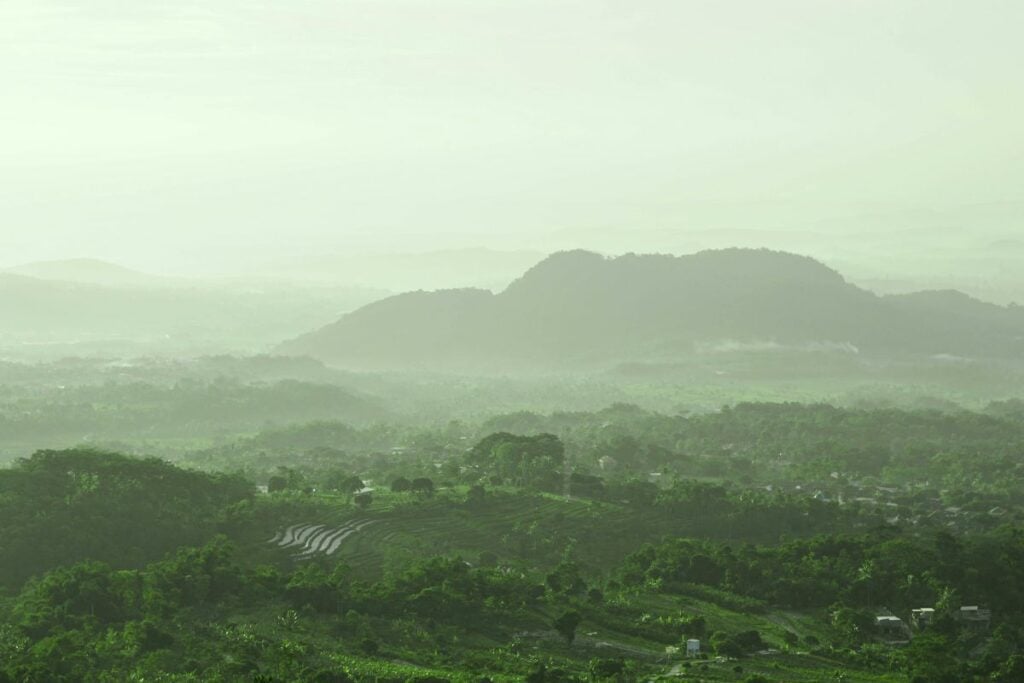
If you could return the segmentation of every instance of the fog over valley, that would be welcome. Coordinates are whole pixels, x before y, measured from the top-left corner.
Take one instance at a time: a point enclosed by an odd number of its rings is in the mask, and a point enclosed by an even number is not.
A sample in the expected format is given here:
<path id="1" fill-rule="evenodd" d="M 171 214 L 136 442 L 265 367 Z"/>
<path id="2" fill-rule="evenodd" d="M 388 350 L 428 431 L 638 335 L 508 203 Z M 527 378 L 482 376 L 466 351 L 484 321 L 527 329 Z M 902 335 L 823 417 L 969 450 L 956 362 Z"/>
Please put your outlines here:
<path id="1" fill-rule="evenodd" d="M 1024 680 L 1024 110 L 1024 4 L 1014 1 L 604 0 L 6 0 L 0 3 L 0 655 L 0 683 L 645 683 L 679 681 L 758 683 L 1018 683 Z"/>

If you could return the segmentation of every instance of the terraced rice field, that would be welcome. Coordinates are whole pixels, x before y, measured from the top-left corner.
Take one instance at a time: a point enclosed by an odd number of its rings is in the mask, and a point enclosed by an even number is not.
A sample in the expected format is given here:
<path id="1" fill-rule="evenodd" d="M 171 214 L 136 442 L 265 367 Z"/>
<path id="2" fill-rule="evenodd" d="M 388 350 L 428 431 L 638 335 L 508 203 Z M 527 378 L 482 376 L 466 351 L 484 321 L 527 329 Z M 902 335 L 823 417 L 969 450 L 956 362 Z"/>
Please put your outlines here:
<path id="1" fill-rule="evenodd" d="M 293 549 L 292 554 L 295 559 L 308 559 L 316 554 L 333 555 L 351 537 L 378 521 L 370 519 L 355 519 L 337 526 L 309 523 L 292 525 L 278 533 L 267 542 L 281 547 Z"/>
<path id="2" fill-rule="evenodd" d="M 460 505 L 402 505 L 369 513 L 359 519 L 359 523 L 374 522 L 345 537 L 334 555 L 362 573 L 372 574 L 384 569 L 388 564 L 400 566 L 410 560 L 438 555 L 459 555 L 474 562 L 481 552 L 490 551 L 502 559 L 528 555 L 544 564 L 556 564 L 560 558 L 566 537 L 574 539 L 582 559 L 596 562 L 619 561 L 645 541 L 654 540 L 671 526 L 669 520 L 654 521 L 647 517 L 643 533 L 637 532 L 637 521 L 628 511 L 616 509 L 614 514 L 589 502 L 552 497 L 531 499 L 515 498 L 490 500 L 484 507 L 472 508 Z M 554 540 L 550 531 L 554 527 L 562 531 L 563 539 Z"/>
<path id="3" fill-rule="evenodd" d="M 288 551 L 296 561 L 322 557 L 344 562 L 368 579 L 386 569 L 400 569 L 411 561 L 438 555 L 458 555 L 474 563 L 484 551 L 492 552 L 501 560 L 517 560 L 543 567 L 556 565 L 568 543 L 574 543 L 577 560 L 597 567 L 617 563 L 644 544 L 681 530 L 679 520 L 622 505 L 550 496 L 541 497 L 505 496 L 497 493 L 483 504 L 471 506 L 457 500 L 416 501 L 405 497 L 383 497 L 371 509 L 358 512 L 346 504 L 306 520 L 296 519 L 267 542 L 279 550 Z"/>

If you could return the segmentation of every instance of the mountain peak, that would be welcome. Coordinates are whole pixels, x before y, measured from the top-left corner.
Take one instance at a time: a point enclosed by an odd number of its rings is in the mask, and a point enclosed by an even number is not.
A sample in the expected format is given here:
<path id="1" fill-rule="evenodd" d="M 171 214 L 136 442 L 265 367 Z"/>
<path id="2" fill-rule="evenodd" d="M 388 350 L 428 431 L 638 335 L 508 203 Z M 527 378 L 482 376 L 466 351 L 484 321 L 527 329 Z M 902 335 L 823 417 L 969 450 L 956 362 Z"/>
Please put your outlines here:
<path id="1" fill-rule="evenodd" d="M 517 296 L 527 291 L 553 290 L 578 287 L 597 282 L 615 282 L 625 287 L 638 280 L 658 281 L 667 285 L 673 280 L 690 281 L 696 278 L 714 282 L 724 277 L 740 282 L 758 282 L 778 284 L 792 282 L 830 286 L 844 286 L 847 282 L 838 272 L 810 257 L 787 252 L 752 248 L 729 248 L 702 251 L 685 255 L 627 253 L 613 258 L 585 250 L 558 251 L 540 262 L 511 284 L 506 292 Z"/>
<path id="2" fill-rule="evenodd" d="M 627 254 L 611 258 L 584 249 L 554 253 L 531 268 L 499 294 L 489 295 L 464 291 L 399 295 L 345 316 L 338 323 L 295 340 L 283 349 L 356 368 L 365 363 L 392 368 L 407 367 L 411 358 L 424 367 L 465 364 L 467 358 L 493 368 L 597 363 L 657 358 L 672 360 L 723 340 L 741 343 L 768 343 L 777 347 L 855 347 L 870 353 L 1018 353 L 1024 329 L 1002 309 L 951 295 L 896 298 L 880 297 L 847 282 L 839 273 L 811 257 L 765 249 L 729 248 L 678 256 L 659 254 Z"/>

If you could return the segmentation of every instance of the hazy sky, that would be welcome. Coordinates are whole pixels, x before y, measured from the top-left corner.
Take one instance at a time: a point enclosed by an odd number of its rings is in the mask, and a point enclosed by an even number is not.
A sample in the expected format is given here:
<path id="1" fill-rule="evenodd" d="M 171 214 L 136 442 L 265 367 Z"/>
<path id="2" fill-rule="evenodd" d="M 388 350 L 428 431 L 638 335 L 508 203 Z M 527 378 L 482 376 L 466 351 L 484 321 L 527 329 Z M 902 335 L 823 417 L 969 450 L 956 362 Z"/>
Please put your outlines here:
<path id="1" fill-rule="evenodd" d="M 1018 202 L 1024 185 L 1024 40 L 1024 2 L 1015 0 L 299 0 L 0 0 L 0 266 L 30 259 L 93 256 L 164 270 L 205 269 L 327 249 L 471 245 L 547 248 L 599 230 L 614 230 L 624 250 L 642 250 L 644 231 L 715 227 L 828 229 L 830 218 L 877 213 L 914 216 L 981 204 Z"/>

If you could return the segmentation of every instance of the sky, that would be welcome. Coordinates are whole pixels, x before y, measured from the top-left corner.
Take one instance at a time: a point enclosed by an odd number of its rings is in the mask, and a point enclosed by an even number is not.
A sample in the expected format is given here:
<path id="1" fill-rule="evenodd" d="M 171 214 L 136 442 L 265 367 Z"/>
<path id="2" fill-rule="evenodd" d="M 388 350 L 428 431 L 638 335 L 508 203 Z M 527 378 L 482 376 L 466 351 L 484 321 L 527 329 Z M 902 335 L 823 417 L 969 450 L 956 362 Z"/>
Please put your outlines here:
<path id="1" fill-rule="evenodd" d="M 156 272 L 229 271 L 321 254 L 482 246 L 500 249 L 547 249 L 594 245 L 610 250 L 641 251 L 684 242 L 679 237 L 714 230 L 813 231 L 819 240 L 901 229 L 1018 230 L 1024 178 L 1023 2 L 1012 0 L 179 0 L 0 0 L 0 266 L 31 260 L 82 257 L 105 258 Z"/>

